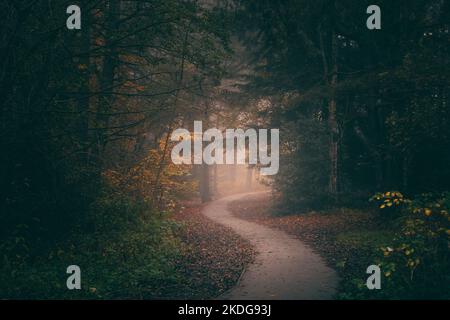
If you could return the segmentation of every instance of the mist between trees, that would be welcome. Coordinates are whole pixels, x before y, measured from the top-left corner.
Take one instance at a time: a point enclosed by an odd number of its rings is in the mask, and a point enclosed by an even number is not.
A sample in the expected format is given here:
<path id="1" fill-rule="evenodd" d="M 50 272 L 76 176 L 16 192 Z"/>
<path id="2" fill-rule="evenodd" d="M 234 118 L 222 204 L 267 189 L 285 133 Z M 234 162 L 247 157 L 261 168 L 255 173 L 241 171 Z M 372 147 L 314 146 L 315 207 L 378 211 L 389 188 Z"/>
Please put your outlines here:
<path id="1" fill-rule="evenodd" d="M 172 148 L 171 157 L 174 164 L 200 164 L 215 165 L 232 164 L 242 165 L 247 164 L 253 166 L 260 165 L 260 169 L 261 175 L 274 175 L 278 173 L 279 167 L 279 129 L 270 129 L 270 154 L 269 156 L 268 133 L 268 129 L 259 129 L 258 132 L 252 128 L 245 131 L 241 129 L 225 129 L 225 138 L 220 130 L 216 128 L 209 128 L 203 134 L 201 121 L 194 121 L 194 131 L 192 135 L 188 130 L 180 128 L 173 131 L 171 135 L 171 141 L 179 142 Z M 211 142 L 203 148 L 203 142 Z"/>

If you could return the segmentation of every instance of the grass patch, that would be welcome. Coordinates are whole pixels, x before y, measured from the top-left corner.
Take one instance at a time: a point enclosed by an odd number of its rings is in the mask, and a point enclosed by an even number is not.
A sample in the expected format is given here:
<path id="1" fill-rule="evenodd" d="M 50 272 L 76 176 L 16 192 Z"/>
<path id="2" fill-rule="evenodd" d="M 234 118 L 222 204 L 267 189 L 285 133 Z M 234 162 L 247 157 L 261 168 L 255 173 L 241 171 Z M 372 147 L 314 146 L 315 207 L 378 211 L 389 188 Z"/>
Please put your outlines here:
<path id="1" fill-rule="evenodd" d="M 336 238 L 337 244 L 340 245 L 357 249 L 357 248 L 366 249 L 376 249 L 391 243 L 396 234 L 390 230 L 374 230 L 370 231 L 366 230 L 359 230 L 357 231 L 351 231 L 338 234 Z"/>

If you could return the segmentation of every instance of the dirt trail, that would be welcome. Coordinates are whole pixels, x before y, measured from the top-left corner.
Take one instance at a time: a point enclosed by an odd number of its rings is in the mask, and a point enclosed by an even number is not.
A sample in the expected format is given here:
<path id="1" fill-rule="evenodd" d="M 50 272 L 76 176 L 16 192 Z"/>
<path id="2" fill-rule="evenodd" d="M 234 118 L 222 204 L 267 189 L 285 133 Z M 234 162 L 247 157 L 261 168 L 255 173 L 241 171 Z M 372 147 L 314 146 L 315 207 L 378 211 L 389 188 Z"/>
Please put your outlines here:
<path id="1" fill-rule="evenodd" d="M 226 197 L 212 202 L 204 208 L 203 214 L 214 221 L 231 228 L 242 237 L 247 239 L 254 245 L 257 252 L 254 263 L 248 266 L 239 283 L 232 289 L 220 297 L 220 299 L 234 299 L 238 300 L 251 299 L 332 299 L 338 282 L 338 278 L 334 270 L 326 266 L 323 259 L 302 242 L 284 232 L 238 218 L 233 216 L 227 207 L 230 202 L 257 194 L 261 197 L 261 193 L 248 193 Z"/>

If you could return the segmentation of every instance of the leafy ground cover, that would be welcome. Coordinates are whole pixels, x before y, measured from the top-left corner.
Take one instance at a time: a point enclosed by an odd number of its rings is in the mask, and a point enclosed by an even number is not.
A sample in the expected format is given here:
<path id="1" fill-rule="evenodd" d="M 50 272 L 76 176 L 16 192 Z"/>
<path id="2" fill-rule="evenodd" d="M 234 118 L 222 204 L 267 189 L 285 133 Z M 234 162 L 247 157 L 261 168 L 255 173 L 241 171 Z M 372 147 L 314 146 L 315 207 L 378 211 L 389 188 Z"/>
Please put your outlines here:
<path id="1" fill-rule="evenodd" d="M 185 279 L 189 279 L 189 284 L 186 288 L 186 298 L 202 299 L 205 298 L 215 298 L 236 284 L 246 265 L 252 261 L 255 253 L 250 243 L 246 240 L 237 235 L 230 229 L 217 224 L 205 217 L 201 213 L 201 206 L 194 202 L 185 203 L 186 207 L 178 213 L 174 215 L 173 219 L 184 226 L 178 230 L 177 235 L 181 240 L 184 245 L 184 249 L 182 258 L 178 268 Z"/>
<path id="2" fill-rule="evenodd" d="M 331 267 L 337 270 L 340 277 L 340 282 L 336 298 L 341 299 L 414 299 L 447 298 L 449 293 L 445 286 L 449 283 L 445 271 L 448 261 L 448 252 L 444 248 L 436 249 L 430 245 L 424 248 L 422 244 L 417 245 L 416 252 L 420 256 L 411 260 L 412 254 L 411 246 L 401 244 L 398 250 L 389 246 L 395 243 L 407 241 L 402 239 L 403 229 L 399 220 L 388 220 L 381 212 L 370 210 L 365 211 L 342 208 L 320 212 L 312 212 L 305 214 L 277 215 L 272 200 L 261 197 L 257 199 L 251 198 L 234 202 L 230 208 L 236 216 L 272 227 L 281 229 L 299 238 L 323 256 Z M 380 265 L 382 270 L 382 282 L 385 290 L 368 290 L 365 285 L 367 277 L 366 270 L 368 266 L 373 264 Z M 394 251 L 403 257 L 391 261 L 387 258 Z M 411 266 L 411 261 L 417 263 L 420 259 L 425 261 L 419 266 Z M 427 228 L 427 233 L 420 233 L 425 239 L 429 233 Z M 446 243 L 444 239 L 432 243 Z M 416 216 L 412 221 L 422 221 Z M 441 230 L 443 235 L 445 238 L 445 230 Z M 430 287 L 430 283 L 438 284 Z M 405 221 L 411 221 L 409 217 Z M 417 274 L 413 277 L 415 270 Z"/>
<path id="3" fill-rule="evenodd" d="M 15 243 L 1 243 L 2 263 L 0 269 L 0 298 L 5 299 L 195 299 L 206 299 L 216 297 L 229 288 L 237 281 L 246 263 L 251 261 L 253 253 L 249 244 L 228 230 L 210 221 L 201 215 L 201 206 L 197 203 L 191 203 L 171 216 L 161 216 L 132 202 L 104 199 L 98 204 L 102 209 L 94 214 L 96 230 L 87 234 L 78 233 L 52 249 L 33 256 L 25 254 L 13 256 L 7 252 L 19 252 L 18 247 L 23 246 L 23 253 L 27 250 L 27 245 L 19 237 Z M 81 268 L 82 290 L 68 290 L 66 286 L 66 268 L 70 265 L 77 265 Z"/>

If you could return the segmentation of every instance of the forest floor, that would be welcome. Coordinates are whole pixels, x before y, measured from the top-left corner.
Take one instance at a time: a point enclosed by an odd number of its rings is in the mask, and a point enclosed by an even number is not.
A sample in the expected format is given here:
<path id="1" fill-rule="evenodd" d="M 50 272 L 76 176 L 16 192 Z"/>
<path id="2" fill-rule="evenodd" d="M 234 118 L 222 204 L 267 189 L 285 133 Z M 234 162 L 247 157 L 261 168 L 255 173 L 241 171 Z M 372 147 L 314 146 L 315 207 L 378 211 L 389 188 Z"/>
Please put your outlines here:
<path id="1" fill-rule="evenodd" d="M 272 201 L 266 192 L 233 202 L 226 198 L 203 205 L 196 201 L 182 203 L 184 207 L 168 217 L 152 215 L 150 219 L 138 219 L 117 230 L 112 228 L 117 222 L 107 225 L 102 232 L 75 236 L 35 258 L 2 265 L 0 269 L 0 298 L 45 299 L 200 299 L 232 298 L 241 299 L 255 297 L 268 299 L 317 297 L 317 284 L 329 282 L 327 277 L 318 276 L 315 269 L 324 270 L 326 275 L 335 274 L 331 269 L 336 269 L 341 281 L 338 287 L 338 298 L 354 298 L 355 279 L 366 279 L 366 267 L 373 263 L 373 249 L 379 247 L 385 239 L 391 240 L 392 234 L 382 228 L 375 214 L 347 209 L 300 215 L 277 216 Z M 65 269 L 72 264 L 79 265 L 83 271 L 83 281 L 82 290 L 66 290 Z M 303 281 L 310 276 L 318 281 Z M 327 298 L 332 290 L 326 290 Z M 299 293 L 298 289 L 309 290 Z M 115 206 L 105 211 L 110 212 Z"/>
<path id="2" fill-rule="evenodd" d="M 183 203 L 183 208 L 170 216 L 148 215 L 146 219 L 139 219 L 117 230 L 111 227 L 119 224 L 115 221 L 99 233 L 85 234 L 76 234 L 66 241 L 54 246 L 50 251 L 38 254 L 34 259 L 19 260 L 0 265 L 0 299 L 197 299 L 214 299 L 235 285 L 247 264 L 253 260 L 254 252 L 250 243 L 236 234 L 230 229 L 215 223 L 201 214 L 203 206 L 198 202 Z M 76 263 L 82 270 L 82 290 L 66 290 L 66 267 Z M 109 221 L 114 220 L 109 214 Z"/>
<path id="3" fill-rule="evenodd" d="M 262 195 L 255 195 L 230 203 L 230 209 L 235 217 L 267 226 L 280 229 L 294 236 L 311 247 L 316 252 L 324 257 L 329 266 L 337 271 L 340 278 L 336 299 L 357 298 L 358 287 L 365 283 L 367 277 L 366 270 L 368 266 L 374 263 L 373 252 L 392 238 L 392 231 L 384 227 L 377 215 L 373 213 L 350 209 L 339 209 L 322 212 L 311 212 L 306 214 L 276 215 L 272 198 Z"/>
<path id="4" fill-rule="evenodd" d="M 183 203 L 184 209 L 173 215 L 172 219 L 183 226 L 176 234 L 181 240 L 184 245 L 183 253 L 178 262 L 178 271 L 185 279 L 189 279 L 189 288 L 183 288 L 184 298 L 189 299 L 214 299 L 235 285 L 243 272 L 246 265 L 253 261 L 255 252 L 251 244 L 228 228 L 214 222 L 206 217 L 201 213 L 203 206 L 197 201 Z"/>

